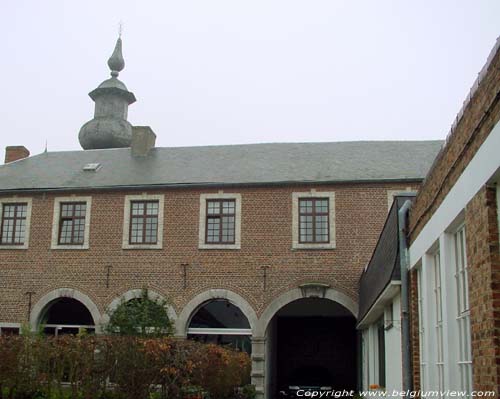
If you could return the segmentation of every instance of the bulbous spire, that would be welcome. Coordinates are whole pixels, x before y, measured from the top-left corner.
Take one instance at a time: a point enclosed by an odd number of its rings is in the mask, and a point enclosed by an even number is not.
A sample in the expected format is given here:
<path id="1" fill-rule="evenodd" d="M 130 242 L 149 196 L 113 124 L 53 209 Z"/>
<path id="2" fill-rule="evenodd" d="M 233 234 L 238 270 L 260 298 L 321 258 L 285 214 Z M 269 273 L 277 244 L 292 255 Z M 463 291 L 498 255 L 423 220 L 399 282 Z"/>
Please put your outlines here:
<path id="1" fill-rule="evenodd" d="M 117 40 L 114 50 L 111 56 L 108 60 L 107 63 L 111 71 L 111 76 L 116 77 L 120 74 L 118 73 L 123 70 L 125 66 L 125 62 L 123 58 L 122 51 L 122 41 L 120 36 Z"/>
<path id="2" fill-rule="evenodd" d="M 94 118 L 84 124 L 80 130 L 79 139 L 81 145 L 83 149 L 96 149 L 129 147 L 132 139 L 132 126 L 127 120 L 128 110 L 128 106 L 136 101 L 134 94 L 128 90 L 124 83 L 117 79 L 119 72 L 123 70 L 125 65 L 122 53 L 122 39 L 119 37 L 116 43 L 113 53 L 108 61 L 108 65 L 111 70 L 111 77 L 100 84 L 96 89 L 89 93 L 89 95 L 95 103 L 95 109 Z"/>

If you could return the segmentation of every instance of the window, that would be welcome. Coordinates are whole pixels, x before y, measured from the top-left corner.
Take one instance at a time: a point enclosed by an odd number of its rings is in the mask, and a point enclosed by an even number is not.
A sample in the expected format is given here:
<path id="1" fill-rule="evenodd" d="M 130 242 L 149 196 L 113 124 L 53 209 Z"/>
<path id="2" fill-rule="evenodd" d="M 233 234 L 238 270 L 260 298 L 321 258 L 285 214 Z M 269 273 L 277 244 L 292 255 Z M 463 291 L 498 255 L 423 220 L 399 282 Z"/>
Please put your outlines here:
<path id="1" fill-rule="evenodd" d="M 444 352 L 443 329 L 443 308 L 442 304 L 443 302 L 441 284 L 441 273 L 440 252 L 438 251 L 433 256 L 433 262 L 434 270 L 433 281 L 434 303 L 435 306 L 434 313 L 435 318 L 434 325 L 436 333 L 435 337 L 436 341 L 436 359 L 438 390 L 444 390 Z"/>
<path id="2" fill-rule="evenodd" d="M 204 194 L 200 195 L 199 241 L 199 249 L 240 249 L 241 245 L 241 195 L 233 193 L 225 193 L 221 192 L 214 194 Z"/>
<path id="3" fill-rule="evenodd" d="M 461 389 L 471 392 L 472 386 L 472 366 L 471 347 L 470 324 L 470 317 L 468 293 L 468 273 L 466 253 L 465 227 L 461 227 L 454 235 L 455 263 L 455 278 L 457 294 L 457 313 L 456 318 L 458 330 L 459 340 L 458 365 L 460 373 L 460 379 Z"/>
<path id="4" fill-rule="evenodd" d="M 152 201 L 131 201 L 130 230 L 130 244 L 156 244 L 158 237 L 158 220 L 159 202 L 156 200 Z"/>
<path id="5" fill-rule="evenodd" d="M 318 192 L 312 189 L 311 192 L 299 193 L 292 193 L 292 230 L 293 234 L 292 239 L 292 249 L 335 249 L 335 194 L 332 192 Z"/>
<path id="6" fill-rule="evenodd" d="M 0 336 L 4 335 L 5 336 L 16 336 L 20 335 L 20 325 L 17 323 L 0 323 Z"/>
<path id="7" fill-rule="evenodd" d="M 27 211 L 27 203 L 13 203 L 11 204 L 4 204 L 2 211 L 2 217 L 0 237 L 0 245 L 24 245 L 25 236 Z"/>
<path id="8" fill-rule="evenodd" d="M 417 268 L 417 284 L 418 306 L 418 324 L 419 346 L 420 374 L 420 385 L 422 390 L 425 390 L 427 387 L 426 374 L 427 370 L 426 351 L 425 349 L 427 348 L 425 324 L 427 315 L 425 312 L 424 314 L 425 308 L 423 292 L 424 277 L 421 268 Z"/>
<path id="9" fill-rule="evenodd" d="M 91 197 L 59 197 L 54 199 L 54 212 L 51 249 L 88 249 L 89 245 Z"/>
<path id="10" fill-rule="evenodd" d="M 85 220 L 86 210 L 86 202 L 80 202 L 78 203 L 61 203 L 60 210 L 59 235 L 58 242 L 59 245 L 81 245 L 84 241 Z"/>
<path id="11" fill-rule="evenodd" d="M 29 239 L 30 221 L 32 204 L 32 200 L 29 198 L 10 198 L 0 199 L 0 249 L 24 249 L 28 248 Z"/>
<path id="12" fill-rule="evenodd" d="M 122 249 L 161 249 L 163 245 L 164 199 L 164 195 L 153 195 L 145 193 L 140 195 L 125 195 L 123 232 Z"/>
<path id="13" fill-rule="evenodd" d="M 220 345 L 228 345 L 250 354 L 251 350 L 251 328 L 247 318 L 237 306 L 224 299 L 215 299 L 201 306 L 192 317 L 188 327 L 188 338 L 207 343 L 212 343 Z"/>
<path id="14" fill-rule="evenodd" d="M 299 199 L 299 243 L 329 243 L 329 238 L 328 218 L 329 212 L 329 203 L 328 199 L 312 198 L 308 199 Z"/>
<path id="15" fill-rule="evenodd" d="M 235 238 L 235 211 L 236 205 L 234 199 L 226 200 L 213 199 L 211 200 L 207 200 L 206 204 L 207 208 L 206 215 L 206 244 L 219 244 L 223 243 L 234 244 Z"/>

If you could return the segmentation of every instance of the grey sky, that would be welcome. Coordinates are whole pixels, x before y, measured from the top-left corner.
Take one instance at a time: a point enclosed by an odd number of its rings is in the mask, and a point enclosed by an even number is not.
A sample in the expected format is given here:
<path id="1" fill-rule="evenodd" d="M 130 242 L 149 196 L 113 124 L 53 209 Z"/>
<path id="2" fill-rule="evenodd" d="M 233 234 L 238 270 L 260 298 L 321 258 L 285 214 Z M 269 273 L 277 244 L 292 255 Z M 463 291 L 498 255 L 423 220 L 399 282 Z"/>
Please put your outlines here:
<path id="1" fill-rule="evenodd" d="M 93 101 L 86 95 L 110 75 L 105 62 L 114 48 L 119 20 L 124 22 L 123 46 L 126 66 L 120 77 L 139 100 L 129 108 L 129 121 L 136 125 L 150 125 L 156 133 L 158 146 L 181 146 L 241 143 L 445 138 L 453 120 L 500 32 L 500 0 L 351 1 L 323 0 L 259 0 L 95 1 L 2 1 L 0 16 L 1 58 L 0 69 L 2 122 L 1 145 L 26 145 L 33 154 L 43 151 L 47 139 L 49 151 L 80 149 L 77 136 L 82 124 L 93 117 Z"/>

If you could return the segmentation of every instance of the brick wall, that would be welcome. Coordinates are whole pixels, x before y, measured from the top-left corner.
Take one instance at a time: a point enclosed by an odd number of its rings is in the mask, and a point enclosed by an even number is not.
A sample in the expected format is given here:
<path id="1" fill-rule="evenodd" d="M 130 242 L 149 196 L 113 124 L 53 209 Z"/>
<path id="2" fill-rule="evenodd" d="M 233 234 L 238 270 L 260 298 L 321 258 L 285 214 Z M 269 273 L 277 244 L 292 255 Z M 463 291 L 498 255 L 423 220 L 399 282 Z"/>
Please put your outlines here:
<path id="1" fill-rule="evenodd" d="M 375 183 L 314 186 L 317 191 L 335 191 L 336 225 L 336 250 L 292 250 L 292 191 L 307 192 L 312 186 L 240 188 L 223 191 L 240 193 L 242 197 L 242 250 L 198 250 L 199 197 L 201 193 L 217 192 L 217 190 L 175 189 L 148 192 L 165 194 L 163 250 L 122 250 L 122 236 L 124 195 L 142 192 L 78 192 L 74 195 L 92 195 L 90 246 L 88 250 L 50 250 L 54 198 L 55 193 L 33 194 L 30 246 L 28 250 L 0 250 L 0 322 L 22 322 L 28 319 L 28 292 L 33 291 L 33 305 L 45 294 L 55 289 L 65 287 L 77 289 L 90 297 L 102 313 L 112 300 L 129 290 L 147 286 L 170 299 L 177 313 L 197 294 L 212 288 L 226 288 L 244 297 L 259 315 L 274 298 L 304 282 L 323 282 L 346 294 L 357 302 L 357 286 L 359 275 L 369 259 L 387 215 L 387 190 L 403 190 L 409 185 L 404 183 L 382 184 Z M 183 263 L 187 263 L 187 288 L 183 289 Z M 267 266 L 267 288 L 264 292 L 262 266 Z M 106 287 L 107 266 L 111 266 L 109 288 Z M 60 193 L 56 196 L 66 196 L 70 193 Z"/>
<path id="2" fill-rule="evenodd" d="M 482 73 L 484 77 L 470 99 L 466 108 L 460 113 L 458 121 L 447 139 L 446 145 L 438 156 L 425 180 L 413 205 L 410 217 L 410 233 L 412 242 L 435 212 L 466 167 L 500 118 L 500 51 L 494 50 L 490 63 Z"/>
<path id="3" fill-rule="evenodd" d="M 419 325 L 418 300 L 418 285 L 417 270 L 414 269 L 409 272 L 409 279 L 410 289 L 409 293 L 410 301 L 410 317 L 411 361 L 413 373 L 413 390 L 418 391 L 421 389 L 420 364 L 420 348 Z"/>
<path id="4" fill-rule="evenodd" d="M 469 292 L 473 369 L 473 382 L 475 390 L 494 390 L 500 393 L 500 264 L 497 210 L 495 189 L 484 186 L 465 208 L 467 257 L 469 276 Z"/>

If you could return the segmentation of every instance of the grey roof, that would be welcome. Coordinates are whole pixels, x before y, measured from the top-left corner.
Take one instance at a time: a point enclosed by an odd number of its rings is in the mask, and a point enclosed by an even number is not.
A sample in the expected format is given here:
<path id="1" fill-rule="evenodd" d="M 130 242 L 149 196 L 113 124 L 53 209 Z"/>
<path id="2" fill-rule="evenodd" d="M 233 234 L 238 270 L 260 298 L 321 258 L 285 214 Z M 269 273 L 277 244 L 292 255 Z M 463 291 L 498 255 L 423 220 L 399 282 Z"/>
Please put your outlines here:
<path id="1" fill-rule="evenodd" d="M 130 148 L 56 152 L 47 152 L 8 164 L 0 166 L 0 191 L 43 189 L 65 189 L 119 187 L 160 185 L 201 185 L 268 184 L 314 182 L 338 182 L 404 180 L 416 180 L 423 179 L 442 145 L 442 141 L 360 141 L 356 142 L 265 144 L 191 147 L 154 148 L 147 157 L 132 157 Z M 102 166 L 95 172 L 83 171 L 83 166 L 90 163 L 98 163 Z"/>

